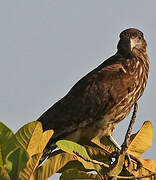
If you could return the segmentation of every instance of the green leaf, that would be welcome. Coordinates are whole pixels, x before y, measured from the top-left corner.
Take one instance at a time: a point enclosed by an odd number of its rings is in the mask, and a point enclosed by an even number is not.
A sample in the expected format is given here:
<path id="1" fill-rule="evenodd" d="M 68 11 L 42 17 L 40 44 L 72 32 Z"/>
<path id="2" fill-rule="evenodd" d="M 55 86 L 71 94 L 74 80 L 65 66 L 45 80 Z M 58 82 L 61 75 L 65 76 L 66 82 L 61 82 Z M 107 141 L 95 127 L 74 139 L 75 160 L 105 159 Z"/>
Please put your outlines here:
<path id="1" fill-rule="evenodd" d="M 0 143 L 2 144 L 7 142 L 14 134 L 4 123 L 0 122 Z"/>
<path id="2" fill-rule="evenodd" d="M 4 158 L 6 158 L 7 157 L 9 153 L 13 152 L 15 150 L 20 147 L 23 148 L 18 142 L 15 135 L 13 135 L 9 140 L 2 145 L 3 153 Z"/>
<path id="3" fill-rule="evenodd" d="M 132 140 L 128 148 L 127 153 L 131 154 L 137 157 L 141 155 L 142 153 L 146 152 L 148 148 L 152 146 L 153 136 L 153 132 L 152 123 L 150 121 L 146 121 L 138 132 L 131 137 Z"/>
<path id="4" fill-rule="evenodd" d="M 6 167 L 6 168 L 9 172 L 11 179 L 17 179 L 20 170 L 24 168 L 28 159 L 28 156 L 27 151 L 31 157 L 34 153 L 36 153 L 40 152 L 40 157 L 41 159 L 42 153 L 42 152 L 47 144 L 53 133 L 53 130 L 49 130 L 43 133 L 41 123 L 36 121 L 27 124 L 22 127 L 14 136 L 13 133 L 9 133 L 9 129 L 7 132 L 7 128 L 2 124 L 0 128 L 4 131 L 4 129 L 6 133 L 10 135 L 6 137 L 8 141 L 5 141 L 0 147 L 0 165 Z M 30 159 L 29 164 L 30 165 L 32 165 L 36 159 L 34 159 L 34 157 Z M 39 159 L 38 159 L 36 164 L 33 170 L 37 167 L 39 160 Z M 31 168 L 33 167 L 29 167 L 28 170 L 32 170 Z M 3 133 L 3 138 L 5 137 Z M 3 153 L 3 158 L 2 156 Z"/>
<path id="5" fill-rule="evenodd" d="M 78 169 L 68 169 L 67 171 L 63 172 L 60 178 L 60 180 L 67 180 L 82 179 L 86 179 L 90 180 L 95 179 L 93 180 L 98 180 L 101 178 L 96 174 L 88 173 L 81 171 L 76 170 Z"/>
<path id="6" fill-rule="evenodd" d="M 21 128 L 20 129 L 16 134 L 11 136 L 8 141 L 4 143 L 3 147 L 4 157 L 6 157 L 8 153 L 9 153 L 13 151 L 19 147 L 23 148 L 28 152 L 30 156 L 34 153 L 35 153 L 36 149 L 37 148 L 39 143 L 42 136 L 42 126 L 40 122 L 34 121 L 36 122 L 32 122 L 25 125 Z"/>
<path id="7" fill-rule="evenodd" d="M 14 135 L 12 131 L 4 124 L 1 122 L 0 123 L 0 166 L 2 167 L 4 165 L 5 161 L 5 151 L 4 144 L 7 143 L 8 143 L 9 139 Z"/>
<path id="8" fill-rule="evenodd" d="M 48 178 L 60 170 L 65 165 L 70 161 L 75 160 L 75 156 L 72 155 L 64 152 L 61 152 L 58 154 L 54 152 L 50 158 L 45 161 L 42 165 L 43 166 L 38 167 L 34 173 L 34 175 L 35 179 L 40 180 L 44 179 L 44 180 Z"/>
<path id="9" fill-rule="evenodd" d="M 113 163 L 111 168 L 110 168 L 108 173 L 107 174 L 112 177 L 114 176 L 118 176 L 122 170 L 123 169 L 123 165 L 125 160 L 125 153 L 121 154 L 119 156 L 114 163 Z"/>
<path id="10" fill-rule="evenodd" d="M 10 179 L 18 179 L 18 175 L 20 171 L 21 170 L 25 167 L 27 162 L 29 158 L 27 152 L 22 148 L 17 148 L 15 149 L 7 155 L 6 162 L 6 163 L 5 167 L 8 169 L 10 177 L 12 178 Z"/>
<path id="11" fill-rule="evenodd" d="M 114 152 L 116 149 L 116 147 L 110 139 L 106 136 L 100 137 L 102 136 L 97 136 L 91 140 L 92 142 L 100 147 L 107 152 L 110 153 Z"/>
<path id="12" fill-rule="evenodd" d="M 4 167 L 3 166 L 5 162 L 4 161 L 3 152 L 2 154 L 3 150 L 2 144 L 0 144 L 0 167 Z"/>
<path id="13" fill-rule="evenodd" d="M 74 142 L 66 140 L 59 140 L 61 141 L 57 141 L 56 144 L 56 145 L 64 151 L 74 155 L 76 154 L 74 152 L 78 153 L 80 155 L 86 159 L 90 160 L 91 159 L 88 154 L 85 148 L 85 147 L 82 146 Z M 89 162 L 78 156 L 77 155 L 77 159 L 83 164 L 86 169 L 90 169 L 98 171 L 101 169 L 101 166 L 97 164 L 90 162 Z"/>
<path id="14" fill-rule="evenodd" d="M 56 172 L 58 173 L 62 173 L 63 171 L 67 171 L 66 170 L 75 168 L 79 170 L 79 171 L 83 171 L 88 172 L 92 170 L 85 169 L 83 165 L 80 161 L 78 161 L 76 156 L 75 155 L 71 155 L 71 154 L 69 155 L 73 157 L 73 160 L 72 160 L 68 162 L 58 171 Z M 52 156 L 56 156 L 56 155 L 64 153 L 64 151 L 63 151 L 60 149 L 55 151 L 50 155 Z M 66 154 L 68 154 L 67 152 Z"/>

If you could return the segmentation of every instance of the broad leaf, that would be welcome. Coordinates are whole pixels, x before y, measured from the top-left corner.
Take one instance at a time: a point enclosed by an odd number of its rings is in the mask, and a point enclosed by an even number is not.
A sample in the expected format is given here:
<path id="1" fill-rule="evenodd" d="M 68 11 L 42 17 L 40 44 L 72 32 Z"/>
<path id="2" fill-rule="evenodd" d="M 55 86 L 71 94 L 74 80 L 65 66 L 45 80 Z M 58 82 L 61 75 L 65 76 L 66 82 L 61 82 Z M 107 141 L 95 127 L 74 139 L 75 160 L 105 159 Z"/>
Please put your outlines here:
<path id="1" fill-rule="evenodd" d="M 36 121 L 29 123 L 22 127 L 15 135 L 18 141 L 24 148 L 29 154 L 31 156 L 35 154 L 41 153 L 43 151 L 49 140 L 53 134 L 53 130 L 48 130 L 43 133 L 42 126 L 42 124 L 40 122 Z"/>
<path id="2" fill-rule="evenodd" d="M 6 125 L 1 122 L 0 123 L 0 144 L 6 143 L 14 134 Z"/>
<path id="3" fill-rule="evenodd" d="M 38 123 L 36 120 L 36 122 L 32 122 L 25 125 L 21 128 L 18 131 L 15 135 L 11 136 L 7 142 L 3 145 L 4 152 L 4 156 L 6 157 L 8 153 L 12 152 L 13 151 L 19 147 L 23 148 L 28 152 L 30 156 L 35 152 L 37 147 L 38 147 L 38 143 L 40 139 L 42 136 L 42 126 L 39 121 Z M 36 143 L 35 141 L 36 139 Z"/>
<path id="4" fill-rule="evenodd" d="M 131 140 L 132 138 L 132 140 L 128 148 L 127 153 L 131 154 L 137 157 L 141 155 L 142 153 L 146 152 L 148 148 L 152 146 L 153 136 L 153 132 L 152 123 L 150 121 L 146 121 L 143 125 L 142 127 L 136 134 L 132 135 Z"/>
<path id="5" fill-rule="evenodd" d="M 22 148 L 23 150 L 23 148 L 19 143 L 17 140 L 15 135 L 13 135 L 7 142 L 3 144 L 3 155 L 6 159 L 6 156 L 8 156 L 8 154 L 14 152 L 12 151 L 16 151 L 17 148 Z"/>
<path id="6" fill-rule="evenodd" d="M 42 153 L 46 146 L 52 136 L 54 132 L 53 130 L 46 130 L 46 131 L 42 133 L 42 136 L 39 142 L 38 141 L 38 145 L 36 149 L 36 155 L 38 153 Z"/>
<path id="7" fill-rule="evenodd" d="M 156 163 L 152 160 L 148 159 L 144 159 L 140 157 L 138 157 L 138 158 L 142 164 L 143 165 L 140 169 L 136 170 L 137 165 L 135 161 L 133 161 L 131 162 L 129 167 L 127 167 L 127 170 L 136 177 L 140 177 L 144 176 L 149 175 L 152 173 L 156 173 Z M 146 179 L 151 179 L 150 177 Z"/>
<path id="8" fill-rule="evenodd" d="M 142 163 L 143 167 L 154 173 L 156 173 L 156 162 L 154 160 L 148 159 L 144 159 L 140 157 L 139 158 L 139 159 L 141 162 Z"/>
<path id="9" fill-rule="evenodd" d="M 89 172 L 93 170 L 85 169 L 83 165 L 80 161 L 76 160 L 73 161 L 70 161 L 62 168 L 57 172 L 60 173 L 61 173 L 69 169 L 74 169 L 72 168 L 79 170 L 80 171 Z"/>
<path id="10" fill-rule="evenodd" d="M 108 175 L 111 176 L 118 176 L 122 170 L 123 169 L 123 165 L 125 160 L 125 154 L 120 154 L 120 155 L 117 160 L 113 163 L 111 168 L 109 170 Z"/>
<path id="11" fill-rule="evenodd" d="M 83 148 L 83 146 L 71 141 L 65 140 L 59 140 L 61 141 L 57 141 L 56 145 L 64 151 L 69 153 L 75 155 L 75 153 L 77 153 L 81 156 L 85 158 L 84 159 L 78 156 L 77 157 L 78 160 L 83 164 L 86 169 L 92 169 L 98 171 L 101 169 L 101 166 L 97 164 L 90 162 L 89 162 L 83 159 L 91 160 L 90 159 L 90 158 L 85 148 L 84 146 Z"/>
<path id="12" fill-rule="evenodd" d="M 106 136 L 103 136 L 102 139 L 100 135 L 100 137 L 98 136 L 97 136 L 91 140 L 92 142 L 100 147 L 109 153 L 110 153 L 114 152 L 116 148 L 112 141 Z"/>
<path id="13" fill-rule="evenodd" d="M 28 161 L 25 168 L 20 172 L 19 176 L 19 180 L 31 180 L 29 179 L 33 180 L 34 179 L 33 174 L 34 173 L 37 166 L 42 155 L 42 153 L 38 154 L 36 154 L 31 157 Z"/>
<path id="14" fill-rule="evenodd" d="M 5 149 L 4 144 L 7 143 L 8 143 L 9 139 L 14 135 L 12 131 L 4 124 L 1 122 L 0 123 L 0 166 L 2 167 L 4 165 L 5 161 Z"/>
<path id="15" fill-rule="evenodd" d="M 106 164 L 110 164 L 110 159 L 107 153 L 102 149 L 96 146 L 97 147 L 93 146 L 94 147 L 86 145 L 83 147 L 85 147 L 88 153 L 90 158 L 94 160 L 96 160 L 100 162 L 104 162 Z M 70 169 L 76 168 L 77 170 L 87 172 L 91 171 L 91 170 L 84 168 L 84 167 L 80 161 L 71 161 L 69 162 L 58 172 L 62 173 L 62 172 L 67 170 Z"/>
<path id="16" fill-rule="evenodd" d="M 72 155 L 64 152 L 62 152 L 58 154 L 54 152 L 52 157 L 51 157 L 45 161 L 42 165 L 43 166 L 38 167 L 34 173 L 35 180 L 36 179 L 40 180 L 44 179 L 45 180 L 57 172 L 69 162 L 69 161 L 76 160 L 75 158 L 76 157 Z"/>
<path id="17" fill-rule="evenodd" d="M 18 175 L 21 170 L 25 167 L 28 160 L 28 155 L 26 151 L 22 148 L 16 148 L 18 149 L 14 149 L 14 151 L 10 152 L 8 155 L 6 160 L 7 164 L 4 166 L 8 169 L 10 177 L 12 178 L 10 179 L 18 179 Z"/>
<path id="18" fill-rule="evenodd" d="M 103 162 L 107 164 L 108 164 L 112 163 L 110 161 L 109 154 L 104 150 L 98 147 L 86 146 L 85 147 L 86 149 L 91 159 L 92 159 Z"/>
<path id="19" fill-rule="evenodd" d="M 31 157 L 34 154 L 36 154 L 37 148 L 42 136 L 42 126 L 40 122 L 36 121 L 32 122 L 31 122 L 25 125 L 21 128 L 18 131 L 15 135 L 18 141 L 29 154 Z"/>

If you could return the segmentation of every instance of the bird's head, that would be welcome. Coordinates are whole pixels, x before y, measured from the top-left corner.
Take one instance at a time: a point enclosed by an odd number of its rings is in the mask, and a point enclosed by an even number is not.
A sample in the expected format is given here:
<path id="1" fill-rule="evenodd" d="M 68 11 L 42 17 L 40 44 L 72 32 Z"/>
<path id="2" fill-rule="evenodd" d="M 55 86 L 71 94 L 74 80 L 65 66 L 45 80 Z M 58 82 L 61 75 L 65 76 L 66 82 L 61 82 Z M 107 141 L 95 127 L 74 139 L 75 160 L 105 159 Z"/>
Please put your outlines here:
<path id="1" fill-rule="evenodd" d="M 127 56 L 131 55 L 129 56 L 135 56 L 135 55 L 137 51 L 144 53 L 146 52 L 146 48 L 147 44 L 144 38 L 143 33 L 139 30 L 134 28 L 131 28 L 127 29 L 120 33 L 120 38 L 117 48 L 119 53 L 125 56 L 125 55 Z"/>

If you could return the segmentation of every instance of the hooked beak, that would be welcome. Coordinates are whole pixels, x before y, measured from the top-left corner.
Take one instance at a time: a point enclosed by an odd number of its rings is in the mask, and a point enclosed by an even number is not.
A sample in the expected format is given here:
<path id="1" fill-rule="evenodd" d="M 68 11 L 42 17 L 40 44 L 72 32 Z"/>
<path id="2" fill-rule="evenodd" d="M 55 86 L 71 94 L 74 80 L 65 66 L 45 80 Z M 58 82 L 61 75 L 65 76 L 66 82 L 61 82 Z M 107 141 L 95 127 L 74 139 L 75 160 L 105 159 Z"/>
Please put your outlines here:
<path id="1" fill-rule="evenodd" d="M 134 38 L 132 39 L 131 37 L 130 42 L 130 46 L 131 52 L 135 46 L 136 48 L 136 39 Z"/>

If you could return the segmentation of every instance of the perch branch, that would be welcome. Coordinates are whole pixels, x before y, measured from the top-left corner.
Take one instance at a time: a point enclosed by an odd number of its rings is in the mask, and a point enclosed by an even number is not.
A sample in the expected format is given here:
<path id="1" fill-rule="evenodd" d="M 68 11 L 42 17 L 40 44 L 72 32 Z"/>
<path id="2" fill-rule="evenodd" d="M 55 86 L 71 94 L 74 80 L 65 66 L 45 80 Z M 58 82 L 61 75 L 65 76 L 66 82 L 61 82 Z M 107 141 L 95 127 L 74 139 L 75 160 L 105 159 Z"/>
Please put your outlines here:
<path id="1" fill-rule="evenodd" d="M 130 137 L 132 130 L 132 128 L 135 122 L 137 110 L 138 110 L 138 106 L 137 101 L 134 105 L 134 108 L 131 120 L 129 124 L 128 130 L 127 130 L 123 144 L 122 143 L 121 153 L 125 152 L 128 148 L 129 143 L 130 141 Z"/>
<path id="2" fill-rule="evenodd" d="M 123 179 L 139 179 L 151 177 L 156 175 L 155 173 L 151 173 L 151 174 L 140 176 L 134 177 L 136 176 L 116 176 L 116 178 Z"/>

